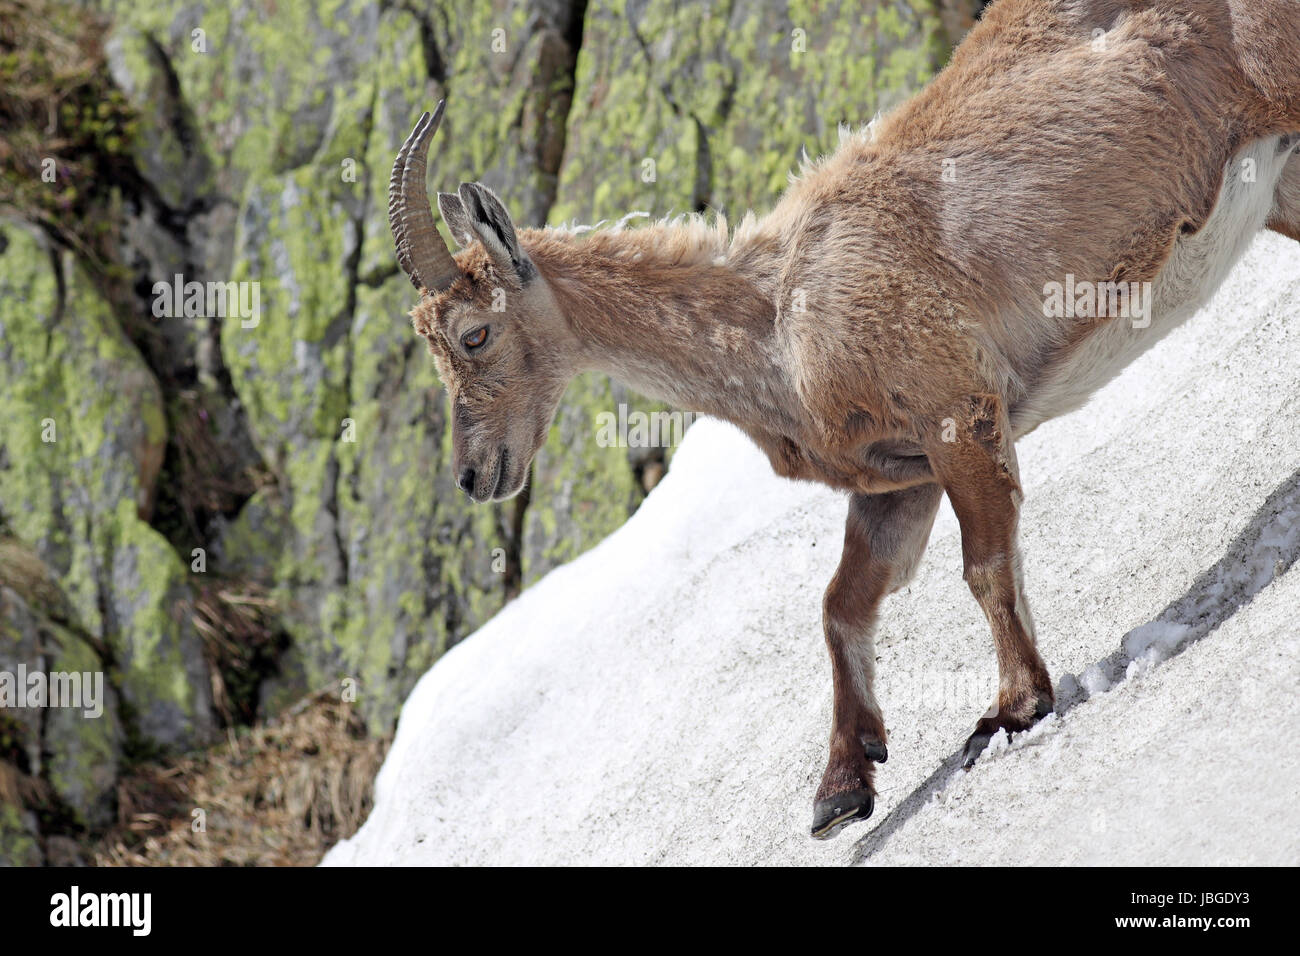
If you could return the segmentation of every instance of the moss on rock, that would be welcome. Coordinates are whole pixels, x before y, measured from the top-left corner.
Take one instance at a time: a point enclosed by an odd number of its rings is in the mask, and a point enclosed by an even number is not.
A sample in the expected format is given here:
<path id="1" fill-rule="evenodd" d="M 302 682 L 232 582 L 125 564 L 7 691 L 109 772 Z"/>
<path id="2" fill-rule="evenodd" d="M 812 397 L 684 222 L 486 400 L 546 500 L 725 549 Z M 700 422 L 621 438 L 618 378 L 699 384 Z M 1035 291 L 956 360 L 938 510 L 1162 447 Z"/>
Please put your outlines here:
<path id="1" fill-rule="evenodd" d="M 0 866 L 40 866 L 44 861 L 34 826 L 34 821 L 30 812 L 26 813 L 17 805 L 0 801 Z"/>
<path id="2" fill-rule="evenodd" d="M 0 273 L 0 402 L 8 411 L 0 422 L 0 506 L 16 532 L 57 575 L 80 623 L 111 650 L 117 666 L 112 677 L 139 720 L 133 731 L 152 746 L 186 745 L 203 738 L 211 727 L 202 650 L 189 619 L 184 569 L 167 543 L 147 522 L 166 435 L 160 388 L 97 291 L 65 253 L 53 254 L 25 229 L 6 227 Z"/>
<path id="3" fill-rule="evenodd" d="M 65 702 L 48 701 L 48 706 L 21 706 L 0 713 L 0 775 L 5 774 L 4 758 L 17 755 L 26 772 L 49 784 L 59 804 L 81 826 L 106 824 L 111 817 L 113 793 L 122 758 L 123 739 L 115 690 L 105 678 L 106 664 L 82 627 L 51 571 L 29 547 L 13 537 L 0 537 L 0 671 L 10 674 L 76 675 L 75 684 L 82 692 L 81 706 L 54 706 Z M 5 789 L 0 780 L 0 801 Z"/>

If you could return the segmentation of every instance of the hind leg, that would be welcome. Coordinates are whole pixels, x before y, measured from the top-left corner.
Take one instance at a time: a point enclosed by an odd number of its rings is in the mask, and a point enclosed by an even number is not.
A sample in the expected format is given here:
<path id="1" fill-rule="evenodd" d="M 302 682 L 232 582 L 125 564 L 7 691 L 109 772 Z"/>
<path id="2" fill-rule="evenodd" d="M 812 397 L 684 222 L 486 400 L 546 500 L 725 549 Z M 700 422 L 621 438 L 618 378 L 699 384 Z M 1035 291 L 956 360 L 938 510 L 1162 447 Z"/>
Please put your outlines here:
<path id="1" fill-rule="evenodd" d="M 1032 619 L 1025 593 L 1016 534 L 1022 494 L 1008 420 L 1000 400 L 994 395 L 973 396 L 958 418 L 957 441 L 937 444 L 930 450 L 930 459 L 944 486 L 960 525 L 965 581 L 984 612 L 991 629 L 998 661 L 999 689 L 994 704 L 976 726 L 965 747 L 964 764 L 970 767 L 998 730 L 1013 732 L 1027 729 L 1054 708 L 1054 691 L 1045 665 L 1038 653 Z"/>
<path id="2" fill-rule="evenodd" d="M 825 594 L 823 612 L 825 637 L 832 662 L 834 702 L 829 758 L 815 801 L 812 836 L 823 839 L 835 834 L 845 823 L 870 816 L 874 806 L 874 764 L 886 761 L 886 733 L 881 712 L 873 693 L 874 663 L 873 633 L 880 599 L 906 582 L 914 572 L 929 535 L 943 491 L 936 483 L 878 495 L 854 495 L 850 501 L 841 562 Z"/>
<path id="3" fill-rule="evenodd" d="M 1274 206 L 1266 227 L 1300 242 L 1300 134 L 1295 134 L 1292 146 L 1292 154 L 1286 165 L 1276 188 Z"/>

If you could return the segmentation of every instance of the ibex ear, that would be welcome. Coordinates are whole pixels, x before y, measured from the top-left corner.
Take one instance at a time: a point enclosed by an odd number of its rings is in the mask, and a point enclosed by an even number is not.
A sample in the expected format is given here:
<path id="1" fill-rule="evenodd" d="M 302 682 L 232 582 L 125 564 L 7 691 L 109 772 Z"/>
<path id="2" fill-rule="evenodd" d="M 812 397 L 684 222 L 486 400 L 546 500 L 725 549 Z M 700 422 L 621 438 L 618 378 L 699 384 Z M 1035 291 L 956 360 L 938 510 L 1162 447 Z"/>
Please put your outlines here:
<path id="1" fill-rule="evenodd" d="M 457 194 L 438 192 L 437 201 L 441 216 L 458 246 L 463 248 L 472 243 L 474 237 L 464 205 Z"/>
<path id="2" fill-rule="evenodd" d="M 512 271 L 523 281 L 527 281 L 536 275 L 535 267 L 520 246 L 510 217 L 503 204 L 491 190 L 479 183 L 462 183 L 457 192 L 466 214 L 469 227 L 481 242 L 499 269 Z"/>

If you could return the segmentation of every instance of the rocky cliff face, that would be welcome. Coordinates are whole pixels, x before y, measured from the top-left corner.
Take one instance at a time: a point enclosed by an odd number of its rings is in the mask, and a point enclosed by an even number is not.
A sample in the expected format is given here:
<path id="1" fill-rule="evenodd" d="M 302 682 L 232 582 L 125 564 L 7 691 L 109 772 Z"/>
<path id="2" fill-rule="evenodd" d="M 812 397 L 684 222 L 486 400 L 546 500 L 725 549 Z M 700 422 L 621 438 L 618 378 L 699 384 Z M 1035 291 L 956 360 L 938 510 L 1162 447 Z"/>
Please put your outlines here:
<path id="1" fill-rule="evenodd" d="M 448 115 L 430 161 L 432 189 L 480 179 L 505 197 L 517 221 L 526 224 L 770 206 L 803 147 L 813 154 L 834 145 L 837 123 L 860 124 L 928 79 L 979 5 L 975 2 L 679 4 L 658 0 L 345 0 L 317 3 L 106 2 L 101 9 L 0 1 L 0 299 L 0 669 L 106 671 L 109 703 L 100 721 L 51 710 L 1 710 L 0 859 L 36 861 L 49 849 L 37 831 L 74 832 L 110 821 L 117 775 L 134 761 L 204 744 L 218 727 L 264 718 L 312 689 L 344 687 L 374 733 L 387 733 L 415 680 L 446 648 L 478 626 L 528 583 L 597 542 L 635 510 L 664 452 L 600 447 L 593 439 L 595 414 L 638 399 L 599 378 L 574 383 L 536 465 L 528 497 L 502 506 L 472 507 L 452 488 L 444 395 L 406 316 L 414 294 L 395 264 L 385 216 L 387 169 L 419 111 L 446 96 Z M 160 315 L 157 285 L 177 278 L 256 291 L 257 313 L 227 305 L 199 316 Z"/>

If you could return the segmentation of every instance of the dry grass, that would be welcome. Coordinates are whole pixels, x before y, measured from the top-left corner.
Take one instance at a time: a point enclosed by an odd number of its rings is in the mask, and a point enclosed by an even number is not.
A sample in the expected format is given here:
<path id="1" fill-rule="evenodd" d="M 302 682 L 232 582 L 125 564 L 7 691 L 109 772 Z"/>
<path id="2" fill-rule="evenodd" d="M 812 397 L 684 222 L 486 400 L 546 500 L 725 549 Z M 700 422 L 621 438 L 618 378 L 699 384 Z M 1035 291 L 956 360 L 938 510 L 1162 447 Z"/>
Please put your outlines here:
<path id="1" fill-rule="evenodd" d="M 355 832 L 371 809 L 373 781 L 391 740 L 368 737 L 359 715 L 333 691 L 313 694 L 271 723 L 252 728 L 207 751 L 167 763 L 141 767 L 118 783 L 118 822 L 90 851 L 94 864 L 104 866 L 303 866 L 316 864 L 331 845 Z M 203 810 L 204 832 L 195 832 L 196 810 Z"/>
<path id="2" fill-rule="evenodd" d="M 128 170 L 131 143 L 137 134 L 136 119 L 120 91 L 114 88 L 108 75 L 102 43 L 109 23 L 102 15 L 66 0 L 0 0 L 0 208 L 8 207 L 81 253 L 89 262 L 107 267 L 112 229 L 102 213 L 106 189 Z M 54 181 L 47 181 L 47 161 L 52 161 Z"/>
<path id="3" fill-rule="evenodd" d="M 19 807 L 40 806 L 48 802 L 51 796 L 51 788 L 46 781 L 28 775 L 4 757 L 0 755 L 0 804 L 7 803 Z"/>
<path id="4" fill-rule="evenodd" d="M 253 723 L 257 710 L 257 695 L 261 678 L 272 666 L 289 641 L 279 625 L 275 603 L 257 582 L 227 580 L 214 575 L 196 589 L 191 619 L 203 642 L 214 707 L 227 727 Z"/>

